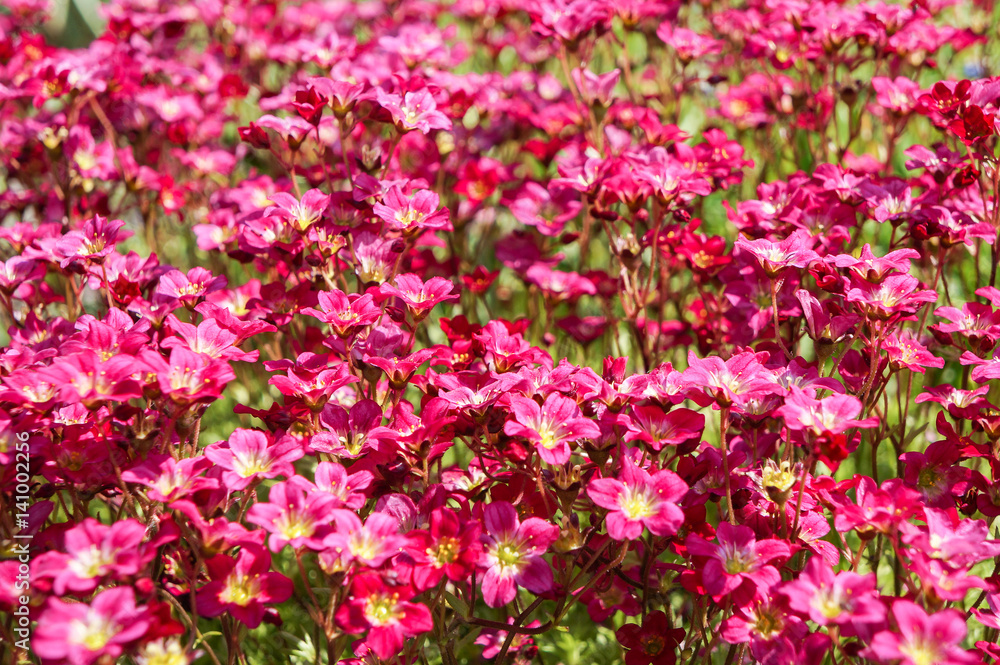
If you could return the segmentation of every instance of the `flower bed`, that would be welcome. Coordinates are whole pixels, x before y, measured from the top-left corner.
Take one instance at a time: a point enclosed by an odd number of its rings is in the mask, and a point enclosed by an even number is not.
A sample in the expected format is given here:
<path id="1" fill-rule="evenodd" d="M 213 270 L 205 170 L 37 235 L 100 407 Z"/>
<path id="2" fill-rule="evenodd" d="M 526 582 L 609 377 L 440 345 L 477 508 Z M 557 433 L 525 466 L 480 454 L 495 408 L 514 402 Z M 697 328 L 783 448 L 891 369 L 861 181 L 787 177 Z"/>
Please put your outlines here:
<path id="1" fill-rule="evenodd" d="M 115 0 L 102 8 L 107 30 L 84 49 L 61 49 L 45 43 L 43 0 L 8 0 L 0 14 L 0 370 L 0 648 L 4 662 L 164 665 L 522 663 L 936 665 L 1000 660 L 1000 543 L 990 529 L 1000 510 L 1000 289 L 1000 180 L 996 11 L 989 2 L 571 0 L 426 2 L 226 0 Z"/>

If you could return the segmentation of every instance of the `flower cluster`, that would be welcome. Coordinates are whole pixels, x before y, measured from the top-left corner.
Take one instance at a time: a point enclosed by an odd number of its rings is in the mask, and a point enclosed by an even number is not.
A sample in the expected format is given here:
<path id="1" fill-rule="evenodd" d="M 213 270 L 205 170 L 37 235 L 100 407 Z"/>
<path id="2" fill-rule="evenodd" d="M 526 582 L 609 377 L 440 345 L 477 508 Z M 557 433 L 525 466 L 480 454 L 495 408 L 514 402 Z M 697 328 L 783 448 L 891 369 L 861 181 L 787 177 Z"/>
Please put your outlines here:
<path id="1" fill-rule="evenodd" d="M 47 665 L 338 663 L 576 662 L 951 665 L 1000 662 L 1000 542 L 990 530 L 1000 511 L 1000 79 L 987 76 L 998 39 L 992 3 L 978 1 L 616 0 L 450 1 L 113 0 L 102 6 L 103 34 L 75 50 L 45 41 L 46 0 L 8 0 L 0 17 L 0 500 L 0 651 Z M 31 535 L 30 586 L 18 585 L 17 536 Z M 31 650 L 17 648 L 12 611 L 30 607 Z M 11 499 L 26 484 L 34 501 L 17 521 Z M 27 435 L 29 464 L 14 452 Z"/>

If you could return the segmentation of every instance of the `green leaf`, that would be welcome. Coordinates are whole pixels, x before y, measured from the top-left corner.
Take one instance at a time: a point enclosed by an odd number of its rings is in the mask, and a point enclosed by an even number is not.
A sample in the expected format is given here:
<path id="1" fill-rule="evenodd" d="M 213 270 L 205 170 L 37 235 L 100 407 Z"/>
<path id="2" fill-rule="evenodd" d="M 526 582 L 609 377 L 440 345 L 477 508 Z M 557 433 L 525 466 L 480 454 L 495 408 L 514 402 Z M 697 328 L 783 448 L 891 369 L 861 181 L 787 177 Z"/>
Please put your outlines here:
<path id="1" fill-rule="evenodd" d="M 464 617 L 469 615 L 469 608 L 467 604 L 456 596 L 448 591 L 444 591 L 443 595 L 450 607 Z"/>

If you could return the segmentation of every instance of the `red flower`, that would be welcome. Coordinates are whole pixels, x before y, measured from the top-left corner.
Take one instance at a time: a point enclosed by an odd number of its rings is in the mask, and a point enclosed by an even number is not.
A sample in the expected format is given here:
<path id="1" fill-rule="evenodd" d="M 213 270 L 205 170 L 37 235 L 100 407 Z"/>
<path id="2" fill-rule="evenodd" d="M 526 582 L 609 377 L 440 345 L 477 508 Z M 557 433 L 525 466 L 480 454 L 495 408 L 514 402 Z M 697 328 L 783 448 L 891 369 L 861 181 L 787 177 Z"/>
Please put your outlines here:
<path id="1" fill-rule="evenodd" d="M 390 660 L 402 649 L 405 639 L 431 630 L 434 626 L 430 611 L 426 605 L 408 602 L 408 598 L 412 597 L 412 590 L 404 586 L 388 586 L 380 575 L 373 573 L 364 573 L 356 577 L 352 583 L 350 601 L 339 608 L 336 614 L 337 623 L 347 633 L 367 633 L 364 642 L 381 660 Z"/>
<path id="2" fill-rule="evenodd" d="M 671 627 L 666 615 L 662 610 L 649 613 L 642 625 L 630 623 L 624 625 L 616 631 L 616 637 L 621 645 L 628 650 L 625 656 L 625 665 L 675 665 L 677 657 L 677 648 L 686 635 L 684 630 Z"/>

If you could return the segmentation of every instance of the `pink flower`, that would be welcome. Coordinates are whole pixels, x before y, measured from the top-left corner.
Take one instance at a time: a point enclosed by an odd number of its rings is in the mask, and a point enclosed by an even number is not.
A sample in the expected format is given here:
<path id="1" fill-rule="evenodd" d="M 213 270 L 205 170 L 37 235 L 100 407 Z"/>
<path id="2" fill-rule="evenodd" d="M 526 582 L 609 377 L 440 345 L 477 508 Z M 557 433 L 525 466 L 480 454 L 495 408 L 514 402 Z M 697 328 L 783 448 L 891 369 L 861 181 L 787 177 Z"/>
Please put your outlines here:
<path id="1" fill-rule="evenodd" d="M 292 364 L 286 361 L 281 363 L 280 368 L 286 368 L 286 376 L 278 375 L 272 376 L 269 380 L 283 395 L 301 400 L 312 411 L 321 411 L 333 395 L 343 387 L 358 381 L 357 377 L 350 373 L 349 365 L 342 361 L 331 367 L 326 361 L 326 356 L 310 358 L 310 362 Z M 271 368 L 276 369 L 280 366 L 276 363 Z"/>
<path id="2" fill-rule="evenodd" d="M 892 534 L 900 524 L 916 514 L 920 505 L 920 494 L 902 485 L 900 479 L 891 479 L 884 482 L 880 489 L 870 477 L 856 476 L 853 482 L 856 486 L 856 504 L 838 501 L 834 511 L 835 515 L 834 525 L 838 531 L 843 532 L 855 529 L 867 536 L 877 533 Z"/>
<path id="3" fill-rule="evenodd" d="M 808 432 L 815 436 L 826 436 L 840 434 L 852 428 L 866 428 L 875 427 L 878 423 L 878 419 L 873 417 L 861 421 L 854 418 L 861 413 L 863 407 L 860 400 L 852 396 L 835 394 L 819 400 L 813 398 L 797 387 L 792 387 L 789 395 L 785 400 L 785 404 L 775 413 L 784 418 L 786 426 L 792 430 Z"/>
<path id="4" fill-rule="evenodd" d="M 221 442 L 208 446 L 205 450 L 205 456 L 217 465 L 226 470 L 221 477 L 228 491 L 237 491 L 245 488 L 255 481 L 282 476 L 290 477 L 295 475 L 295 470 L 291 463 L 305 455 L 301 445 L 292 437 L 286 436 L 275 442 L 272 437 L 259 430 L 237 428 L 232 434 L 227 442 Z"/>
<path id="5" fill-rule="evenodd" d="M 59 264 L 64 268 L 77 261 L 87 261 L 95 263 L 102 263 L 111 253 L 118 242 L 128 237 L 129 233 L 120 231 L 126 222 L 119 220 L 110 220 L 97 214 L 95 217 L 85 222 L 80 230 L 71 231 L 61 238 L 56 245 L 56 250 L 62 258 Z"/>
<path id="6" fill-rule="evenodd" d="M 774 372 L 766 368 L 762 363 L 768 357 L 766 353 L 756 354 L 752 352 L 744 352 L 735 354 L 725 361 L 714 356 L 701 359 L 689 352 L 688 360 L 689 368 L 683 372 L 682 382 L 687 391 L 688 396 L 700 405 L 705 406 L 714 402 L 724 407 L 740 404 L 749 399 L 759 399 L 770 394 L 782 394 L 785 390 L 775 382 Z"/>
<path id="7" fill-rule="evenodd" d="M 336 561 L 342 568 L 354 562 L 364 566 L 375 568 L 402 552 L 407 542 L 407 537 L 399 534 L 400 523 L 395 517 L 385 512 L 377 512 L 370 514 L 363 524 L 353 512 L 342 510 L 336 513 L 336 530 L 323 540 L 323 547 L 330 552 L 326 558 L 330 561 Z"/>
<path id="8" fill-rule="evenodd" d="M 482 582 L 483 599 L 489 607 L 500 607 L 509 603 L 514 599 L 519 585 L 535 593 L 544 593 L 552 588 L 553 576 L 549 565 L 542 556 L 559 536 L 559 527 L 539 518 L 533 517 L 521 522 L 513 505 L 505 501 L 487 504 L 484 512 L 486 550 L 480 560 L 480 566 L 486 569 Z"/>
<path id="9" fill-rule="evenodd" d="M 170 329 L 177 336 L 167 338 L 161 345 L 164 349 L 183 346 L 197 353 L 201 353 L 215 359 L 253 362 L 258 360 L 259 351 L 243 352 L 237 346 L 240 340 L 238 334 L 222 326 L 213 318 L 207 318 L 196 326 L 179 320 L 171 314 L 167 318 L 167 323 Z"/>
<path id="10" fill-rule="evenodd" d="M 271 555 L 260 546 L 245 544 L 241 547 L 237 560 L 222 554 L 206 561 L 209 576 L 212 581 L 198 590 L 196 596 L 199 615 L 213 617 L 226 613 L 244 623 L 250 630 L 259 626 L 265 615 L 265 604 L 281 604 L 292 596 L 294 587 L 290 579 L 278 573 L 270 572 Z"/>
<path id="11" fill-rule="evenodd" d="M 38 623 L 31 640 L 32 649 L 41 659 L 67 662 L 71 665 L 88 665 L 106 656 L 112 663 L 135 642 L 145 634 L 150 625 L 149 617 L 145 609 L 136 607 L 134 593 L 130 587 L 116 587 L 101 592 L 89 603 L 68 603 L 56 598 L 50 598 L 45 608 L 38 617 Z"/>
<path id="12" fill-rule="evenodd" d="M 680 408 L 665 412 L 661 407 L 650 405 L 648 406 L 634 406 L 627 426 L 628 430 L 624 437 L 624 442 L 640 441 L 646 443 L 655 451 L 660 451 L 666 445 L 675 446 L 700 438 L 705 428 L 705 416 L 693 410 Z"/>
<path id="13" fill-rule="evenodd" d="M 398 131 L 405 133 L 415 129 L 425 134 L 429 134 L 434 129 L 449 130 L 453 127 L 450 119 L 438 110 L 434 99 L 426 89 L 412 92 L 407 92 L 402 96 L 395 94 L 387 93 L 383 88 L 375 88 L 376 98 L 379 105 L 388 110 L 392 117 Z"/>
<path id="14" fill-rule="evenodd" d="M 876 93 L 876 101 L 882 107 L 898 115 L 903 116 L 912 112 L 917 106 L 918 98 L 921 91 L 919 84 L 905 77 L 897 77 L 893 80 L 885 77 L 876 76 L 871 79 L 871 83 Z"/>
<path id="15" fill-rule="evenodd" d="M 802 639 L 809 633 L 803 621 L 790 611 L 783 598 L 779 596 L 769 596 L 765 590 L 759 589 L 757 595 L 748 604 L 735 607 L 732 615 L 720 624 L 720 634 L 723 640 L 731 644 L 750 643 L 750 652 L 755 661 L 772 665 L 792 665 L 797 662 L 802 662 L 796 657 L 797 648 Z"/>
<path id="16" fill-rule="evenodd" d="M 742 586 L 747 586 L 741 592 L 741 596 L 752 597 L 754 588 L 766 589 L 781 581 L 779 571 L 769 562 L 791 556 L 791 549 L 786 542 L 775 539 L 757 541 L 752 528 L 745 526 L 735 526 L 723 521 L 717 529 L 718 544 L 710 543 L 697 534 L 689 535 L 686 544 L 689 552 L 697 556 L 709 557 L 701 571 L 702 582 L 706 591 L 714 596 L 722 596 L 737 591 Z"/>
<path id="17" fill-rule="evenodd" d="M 317 294 L 321 311 L 308 307 L 301 310 L 302 314 L 314 317 L 330 325 L 334 333 L 341 338 L 347 338 L 360 329 L 376 323 L 382 315 L 382 311 L 374 302 L 374 296 L 370 294 L 346 294 L 342 291 L 335 289 L 329 292 L 324 291 Z"/>
<path id="18" fill-rule="evenodd" d="M 269 546 L 272 552 L 278 552 L 288 544 L 297 549 L 304 546 L 318 551 L 323 548 L 322 539 L 326 535 L 324 527 L 335 518 L 334 507 L 337 503 L 337 498 L 330 494 L 318 491 L 310 482 L 300 476 L 293 476 L 290 480 L 279 482 L 270 488 L 267 502 L 253 503 L 246 516 L 247 522 L 261 526 L 270 533 Z"/>
<path id="19" fill-rule="evenodd" d="M 269 198 L 276 205 L 264 209 L 264 215 L 276 215 L 288 221 L 294 229 L 302 233 L 321 220 L 330 203 L 330 196 L 317 189 L 311 189 L 302 196 L 301 200 L 297 200 L 290 194 L 283 192 L 272 193 Z"/>
<path id="20" fill-rule="evenodd" d="M 591 280 L 574 272 L 561 271 L 555 270 L 544 264 L 535 264 L 525 272 L 525 281 L 536 286 L 553 302 L 569 301 L 574 302 L 584 295 L 596 295 L 597 289 Z"/>
<path id="21" fill-rule="evenodd" d="M 885 277 L 882 282 L 875 284 L 866 281 L 854 280 L 854 285 L 846 294 L 847 302 L 852 303 L 865 315 L 874 320 L 887 320 L 897 315 L 910 315 L 927 303 L 936 302 L 938 295 L 935 291 L 918 289 L 920 283 L 918 279 L 909 275 L 898 274 Z"/>
<path id="22" fill-rule="evenodd" d="M 672 21 L 666 21 L 659 26 L 656 33 L 658 37 L 675 50 L 682 63 L 689 63 L 696 60 L 700 60 L 707 55 L 720 52 L 723 42 L 695 32 L 685 28 L 675 26 Z"/>
<path id="23" fill-rule="evenodd" d="M 808 231 L 799 229 L 780 242 L 775 243 L 765 239 L 747 240 L 741 236 L 735 241 L 735 246 L 748 253 L 758 260 L 767 275 L 772 278 L 778 277 L 789 267 L 804 268 L 814 261 L 819 260 L 819 255 L 811 249 L 816 241 Z"/>
<path id="24" fill-rule="evenodd" d="M 829 564 L 820 557 L 813 556 L 798 577 L 781 588 L 781 593 L 787 596 L 790 608 L 807 616 L 813 621 L 822 626 L 832 625 L 849 626 L 880 623 L 885 617 L 885 608 L 878 599 L 874 574 L 862 575 L 848 571 L 834 573 Z"/>
<path id="25" fill-rule="evenodd" d="M 193 307 L 195 303 L 208 294 L 224 289 L 228 280 L 223 276 L 214 277 L 206 268 L 196 267 L 189 270 L 186 274 L 178 270 L 172 270 L 161 277 L 157 288 L 156 293 L 180 300 L 184 305 Z"/>
<path id="26" fill-rule="evenodd" d="M 58 595 L 73 594 L 87 594 L 94 590 L 107 579 L 123 579 L 139 572 L 155 555 L 155 551 L 149 552 L 142 546 L 147 528 L 135 519 L 128 519 L 106 526 L 92 518 L 88 518 L 65 533 L 65 553 L 51 552 L 41 555 L 36 562 L 38 577 L 51 578 L 53 591 Z"/>
<path id="27" fill-rule="evenodd" d="M 409 542 L 406 546 L 406 552 L 414 562 L 413 582 L 417 590 L 422 591 L 434 587 L 445 576 L 453 582 L 464 580 L 475 568 L 482 554 L 482 546 L 480 542 L 481 526 L 474 522 L 463 522 L 453 510 L 442 507 L 431 511 L 429 529 L 408 532 Z"/>
<path id="28" fill-rule="evenodd" d="M 28 282 L 36 281 L 44 278 L 46 273 L 45 266 L 36 261 L 19 256 L 15 256 L 4 261 L 0 261 L 0 292 L 10 295 L 20 287 Z"/>
<path id="29" fill-rule="evenodd" d="M 609 511 L 605 521 L 609 536 L 616 540 L 634 540 L 640 537 L 645 526 L 655 536 L 667 536 L 675 534 L 684 521 L 684 513 L 675 503 L 684 496 L 688 488 L 684 481 L 672 471 L 665 469 L 652 474 L 639 467 L 626 454 L 621 471 L 621 479 L 603 478 L 592 480 L 587 487 L 587 493 L 597 505 Z"/>
<path id="30" fill-rule="evenodd" d="M 373 207 L 373 212 L 386 223 L 388 228 L 409 235 L 428 230 L 453 230 L 449 220 L 449 212 L 447 208 L 439 209 L 440 201 L 437 194 L 428 190 L 418 190 L 411 196 L 406 196 L 400 187 L 394 185 L 383 195 L 381 203 L 376 203 Z"/>
<path id="31" fill-rule="evenodd" d="M 981 662 L 974 654 L 959 647 L 967 632 L 965 619 L 957 610 L 949 609 L 930 615 L 918 605 L 908 600 L 901 599 L 894 602 L 891 610 L 897 626 L 897 631 L 882 630 L 873 637 L 869 647 L 863 655 L 885 662 L 901 661 L 903 665 L 972 665 Z"/>
<path id="32" fill-rule="evenodd" d="M 454 284 L 448 279 L 441 277 L 433 277 L 425 282 L 416 275 L 408 273 L 395 276 L 393 285 L 386 283 L 379 286 L 379 292 L 386 297 L 394 296 L 400 299 L 414 318 L 419 321 L 423 319 L 433 307 L 442 302 L 459 299 L 459 295 L 452 293 L 455 289 Z"/>
<path id="33" fill-rule="evenodd" d="M 861 250 L 860 256 L 856 258 L 847 254 L 841 254 L 829 259 L 837 268 L 847 268 L 860 279 L 876 284 L 881 282 L 894 271 L 906 275 L 910 269 L 911 260 L 920 258 L 920 253 L 914 249 L 901 249 L 890 252 L 883 257 L 877 257 L 872 253 L 870 244 L 866 243 Z"/>
<path id="34" fill-rule="evenodd" d="M 374 446 L 368 439 L 369 433 L 382 422 L 383 414 L 381 409 L 374 400 L 363 399 L 353 404 L 349 410 L 335 404 L 327 404 L 321 413 L 320 421 L 329 430 L 319 432 L 313 436 L 310 442 L 311 449 L 317 452 L 333 454 L 341 457 L 352 458 L 359 457 Z"/>
<path id="35" fill-rule="evenodd" d="M 338 499 L 341 507 L 353 510 L 358 510 L 364 505 L 366 498 L 363 491 L 369 487 L 375 478 L 369 470 L 363 470 L 348 474 L 347 470 L 341 465 L 333 462 L 322 462 L 317 465 L 314 476 L 316 485 L 319 490 L 330 494 Z"/>
<path id="36" fill-rule="evenodd" d="M 150 499 L 167 503 L 184 498 L 196 492 L 207 489 L 215 489 L 219 487 L 219 479 L 202 477 L 202 473 L 213 466 L 213 462 L 203 455 L 177 460 L 168 455 L 151 455 L 145 462 L 122 472 L 122 479 L 127 482 L 140 484 L 149 488 L 147 495 Z"/>
<path id="37" fill-rule="evenodd" d="M 508 420 L 504 426 L 504 432 L 511 436 L 522 436 L 534 445 L 543 461 L 550 464 L 564 464 L 569 460 L 571 453 L 570 443 L 583 439 L 600 437 L 600 428 L 590 419 L 583 417 L 579 407 L 576 402 L 556 393 L 551 393 L 541 407 L 532 399 L 517 395 L 511 395 L 509 399 L 514 420 Z"/>
<path id="38" fill-rule="evenodd" d="M 882 348 L 887 353 L 891 367 L 895 369 L 904 368 L 923 374 L 928 367 L 939 368 L 944 367 L 945 360 L 935 356 L 913 336 L 910 331 L 904 331 L 898 335 L 894 332 L 887 334 L 883 341 Z"/>
<path id="39" fill-rule="evenodd" d="M 407 637 L 412 637 L 433 629 L 433 620 L 429 609 L 425 604 L 408 602 L 407 598 L 412 597 L 412 590 L 405 586 L 388 586 L 379 574 L 365 573 L 355 577 L 351 587 L 350 601 L 339 608 L 336 614 L 337 623 L 345 632 L 354 634 L 367 632 L 365 643 L 381 660 L 388 661 L 399 653 Z"/>
<path id="40" fill-rule="evenodd" d="M 123 354 L 117 355 L 102 361 L 100 355 L 89 349 L 58 360 L 48 367 L 39 372 L 60 386 L 60 400 L 70 403 L 79 402 L 91 408 L 106 402 L 126 402 L 130 399 L 142 397 L 143 390 L 133 376 L 142 370 L 142 364 L 135 357 Z"/>

